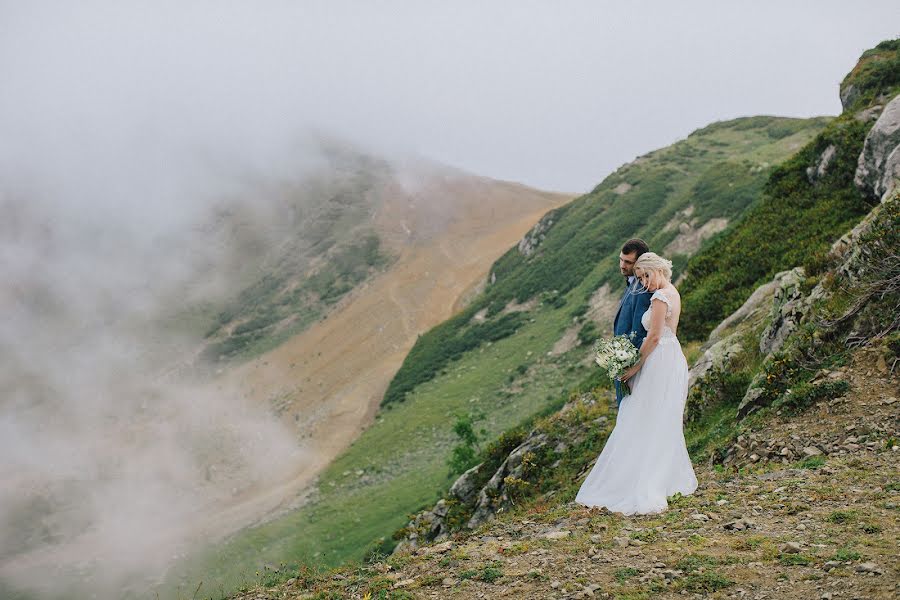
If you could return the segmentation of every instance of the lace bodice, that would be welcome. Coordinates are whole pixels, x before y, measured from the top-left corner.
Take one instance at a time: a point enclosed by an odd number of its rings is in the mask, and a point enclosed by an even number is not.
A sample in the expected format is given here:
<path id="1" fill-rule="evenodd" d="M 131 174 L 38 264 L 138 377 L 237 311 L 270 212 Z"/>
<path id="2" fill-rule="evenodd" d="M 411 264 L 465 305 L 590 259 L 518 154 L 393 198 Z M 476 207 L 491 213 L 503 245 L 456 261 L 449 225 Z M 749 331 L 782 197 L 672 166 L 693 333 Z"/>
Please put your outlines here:
<path id="1" fill-rule="evenodd" d="M 661 338 L 675 338 L 675 332 L 680 311 L 680 306 L 677 307 L 677 313 L 673 308 L 674 301 L 658 290 L 653 292 L 651 299 L 651 308 L 645 311 L 641 318 L 641 322 L 644 328 L 649 331 L 650 327 L 650 320 L 652 308 L 652 301 L 657 298 L 666 304 L 666 312 L 665 323 Z"/>

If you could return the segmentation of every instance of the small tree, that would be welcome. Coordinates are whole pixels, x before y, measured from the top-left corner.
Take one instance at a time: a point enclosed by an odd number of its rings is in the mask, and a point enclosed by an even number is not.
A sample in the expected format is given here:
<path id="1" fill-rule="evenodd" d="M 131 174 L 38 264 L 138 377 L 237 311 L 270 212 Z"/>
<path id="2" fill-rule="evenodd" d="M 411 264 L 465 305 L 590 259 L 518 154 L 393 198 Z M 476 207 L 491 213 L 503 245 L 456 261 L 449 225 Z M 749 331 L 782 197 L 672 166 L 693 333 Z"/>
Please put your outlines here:
<path id="1" fill-rule="evenodd" d="M 451 477 L 461 474 L 478 463 L 478 455 L 480 451 L 479 434 L 483 437 L 488 433 L 483 427 L 477 434 L 474 429 L 473 423 L 484 418 L 483 412 L 469 415 L 458 416 L 453 428 L 458 438 L 460 443 L 454 447 L 448 460 L 449 472 L 447 476 Z"/>

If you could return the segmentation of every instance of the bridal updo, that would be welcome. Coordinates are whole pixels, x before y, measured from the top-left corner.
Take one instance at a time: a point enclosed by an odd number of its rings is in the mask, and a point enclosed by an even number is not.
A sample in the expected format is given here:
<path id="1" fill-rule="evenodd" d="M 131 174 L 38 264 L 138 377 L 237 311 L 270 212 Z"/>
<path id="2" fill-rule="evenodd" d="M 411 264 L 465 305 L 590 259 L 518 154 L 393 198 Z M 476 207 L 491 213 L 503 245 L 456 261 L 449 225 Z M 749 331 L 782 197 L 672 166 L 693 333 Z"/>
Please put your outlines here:
<path id="1" fill-rule="evenodd" d="M 653 252 L 645 252 L 635 261 L 634 269 L 650 273 L 656 273 L 663 277 L 666 281 L 670 281 L 672 276 L 672 262 L 664 258 Z"/>

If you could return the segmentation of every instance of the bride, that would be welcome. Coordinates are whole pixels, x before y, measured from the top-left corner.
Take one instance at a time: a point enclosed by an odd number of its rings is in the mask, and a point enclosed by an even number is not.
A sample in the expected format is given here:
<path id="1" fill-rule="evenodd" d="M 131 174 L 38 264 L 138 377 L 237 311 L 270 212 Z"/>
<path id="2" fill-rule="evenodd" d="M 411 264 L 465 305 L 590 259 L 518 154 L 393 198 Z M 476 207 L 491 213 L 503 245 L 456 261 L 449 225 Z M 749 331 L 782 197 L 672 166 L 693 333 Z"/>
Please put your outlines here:
<path id="1" fill-rule="evenodd" d="M 671 262 L 650 251 L 639 256 L 634 266 L 634 272 L 647 290 L 652 292 L 650 307 L 642 316 L 641 323 L 648 332 L 640 348 L 641 360 L 622 376 L 621 380 L 630 380 L 631 394 L 622 399 L 615 426 L 594 466 L 578 491 L 575 500 L 581 505 L 601 507 L 628 515 L 658 513 L 668 509 L 667 497 L 679 492 L 684 495 L 693 493 L 698 484 L 685 444 L 682 419 L 688 388 L 688 365 L 675 334 L 681 310 L 680 295 L 671 282 Z"/>

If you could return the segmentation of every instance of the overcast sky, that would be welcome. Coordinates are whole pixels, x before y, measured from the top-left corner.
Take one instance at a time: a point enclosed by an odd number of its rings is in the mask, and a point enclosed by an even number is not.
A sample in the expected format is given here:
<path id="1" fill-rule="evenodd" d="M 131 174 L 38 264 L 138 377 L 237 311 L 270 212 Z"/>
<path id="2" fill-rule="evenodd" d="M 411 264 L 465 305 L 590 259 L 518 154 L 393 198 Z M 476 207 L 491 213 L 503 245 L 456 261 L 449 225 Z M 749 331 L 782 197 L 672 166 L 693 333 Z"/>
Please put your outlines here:
<path id="1" fill-rule="evenodd" d="M 839 113 L 838 84 L 863 50 L 900 33 L 900 3 L 893 1 L 710 1 L 435 1 L 191 1 L 25 2 L 0 0 L 0 176 L 29 173 L 38 178 L 45 169 L 68 173 L 67 186 L 87 171 L 100 172 L 129 156 L 136 162 L 154 162 L 154 177 L 208 152 L 254 163 L 274 162 L 289 141 L 310 128 L 338 134 L 384 154 L 418 154 L 480 174 L 560 191 L 585 192 L 620 165 L 652 149 L 666 145 L 713 121 L 757 114 L 807 116 Z"/>

